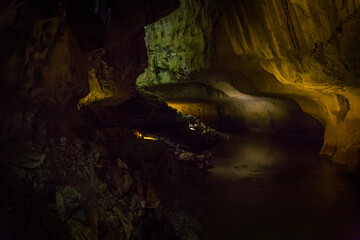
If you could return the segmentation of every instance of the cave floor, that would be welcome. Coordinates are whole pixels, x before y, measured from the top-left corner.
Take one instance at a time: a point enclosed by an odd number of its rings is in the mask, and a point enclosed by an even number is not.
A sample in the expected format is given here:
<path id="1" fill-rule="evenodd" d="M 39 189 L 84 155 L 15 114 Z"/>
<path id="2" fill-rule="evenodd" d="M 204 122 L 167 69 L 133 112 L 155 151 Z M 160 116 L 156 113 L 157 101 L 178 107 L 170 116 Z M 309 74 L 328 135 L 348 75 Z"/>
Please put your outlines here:
<path id="1" fill-rule="evenodd" d="M 306 141 L 294 143 L 286 139 L 282 140 L 252 134 L 239 137 L 219 147 L 214 168 L 203 178 L 195 183 L 195 191 L 183 196 L 182 200 L 187 206 L 188 211 L 197 219 L 202 227 L 200 238 L 208 240 L 212 239 L 279 240 L 288 239 L 295 240 L 322 239 L 351 240 L 360 239 L 360 191 L 344 176 L 341 166 L 322 159 L 313 148 L 305 145 Z"/>

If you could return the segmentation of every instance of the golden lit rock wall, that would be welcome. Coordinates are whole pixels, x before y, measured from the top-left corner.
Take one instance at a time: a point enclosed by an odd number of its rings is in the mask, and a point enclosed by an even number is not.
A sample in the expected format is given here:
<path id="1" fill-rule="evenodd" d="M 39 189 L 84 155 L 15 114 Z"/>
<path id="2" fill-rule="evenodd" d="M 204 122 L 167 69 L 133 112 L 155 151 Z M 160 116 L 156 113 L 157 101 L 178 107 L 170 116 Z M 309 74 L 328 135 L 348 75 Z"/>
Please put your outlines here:
<path id="1" fill-rule="evenodd" d="M 308 115 L 305 115 L 293 101 L 281 99 L 249 96 L 244 95 L 242 99 L 232 99 L 213 101 L 167 101 L 168 105 L 173 108 L 184 114 L 196 116 L 216 127 L 235 132 L 238 130 L 249 130 L 253 132 L 259 132 L 277 135 L 296 136 L 305 136 L 309 139 L 318 139 L 324 130 L 320 123 L 316 121 Z"/>
<path id="2" fill-rule="evenodd" d="M 229 119 L 236 129 L 246 129 L 270 133 L 296 134 L 305 135 L 309 134 L 309 129 L 314 128 L 314 135 L 321 135 L 321 128 L 301 111 L 296 104 L 290 104 L 284 99 L 259 98 L 254 96 L 243 94 L 244 88 L 235 88 L 231 82 L 232 76 L 225 71 L 212 71 L 218 63 L 211 65 L 214 48 L 219 48 L 214 43 L 214 28 L 219 20 L 218 16 L 222 9 L 222 1 L 182 0 L 179 8 L 168 16 L 151 25 L 146 27 L 146 42 L 149 58 L 149 66 L 145 73 L 138 78 L 137 83 L 139 87 L 144 87 L 149 91 L 161 95 L 172 102 L 171 107 L 177 101 L 176 108 L 183 113 L 197 116 L 208 122 L 223 122 Z M 227 45 L 231 47 L 230 43 L 219 42 L 219 45 Z M 290 114 L 298 115 L 291 120 Z M 235 77 L 234 81 L 238 81 L 238 76 Z M 302 120 L 304 124 L 299 124 Z"/>
<path id="3" fill-rule="evenodd" d="M 341 1 L 300 1 L 280 0 L 258 1 L 233 1 L 229 0 L 224 4 L 225 8 L 219 28 L 224 28 L 229 39 L 234 53 L 238 56 L 240 65 L 245 58 L 257 64 L 270 73 L 284 86 L 271 85 L 267 79 L 255 80 L 257 89 L 262 92 L 282 94 L 294 99 L 299 103 L 303 110 L 313 115 L 326 125 L 325 142 L 321 153 L 331 156 L 334 161 L 349 164 L 353 167 L 357 163 L 356 159 L 360 144 L 360 98 L 359 94 L 360 58 L 360 28 L 359 13 L 360 1 L 347 0 Z M 221 64 L 229 61 L 229 51 L 224 48 L 220 49 L 226 37 L 219 37 L 217 42 L 218 50 L 218 62 L 225 61 Z M 232 70 L 247 71 L 239 65 L 233 64 Z"/>
<path id="4" fill-rule="evenodd" d="M 334 161 L 346 164 L 352 169 L 356 168 L 360 141 L 360 93 L 359 89 L 360 63 L 360 46 L 359 0 L 268 0 L 264 1 L 242 0 L 209 1 L 183 0 L 179 9 L 167 17 L 146 28 L 146 41 L 149 57 L 149 67 L 136 83 L 141 86 L 157 86 L 188 82 L 196 82 L 208 85 L 231 97 L 237 97 L 240 93 L 290 98 L 296 101 L 304 111 L 319 120 L 326 128 L 324 145 L 321 152 L 331 157 Z M 193 98 L 204 98 L 201 90 Z M 168 90 L 159 88 L 165 96 Z M 179 85 L 179 92 L 184 89 Z M 210 93 L 208 98 L 213 99 Z M 191 34 L 192 29 L 197 29 Z M 201 19 L 200 22 L 193 19 Z"/>

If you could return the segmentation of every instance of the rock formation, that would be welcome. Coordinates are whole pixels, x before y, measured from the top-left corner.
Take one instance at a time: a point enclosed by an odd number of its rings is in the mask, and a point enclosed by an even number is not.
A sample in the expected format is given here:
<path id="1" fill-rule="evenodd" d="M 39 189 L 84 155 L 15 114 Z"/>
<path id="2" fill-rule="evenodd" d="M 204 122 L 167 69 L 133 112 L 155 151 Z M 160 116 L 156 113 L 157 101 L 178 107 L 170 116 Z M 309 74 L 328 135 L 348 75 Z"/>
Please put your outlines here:
<path id="1" fill-rule="evenodd" d="M 318 124 L 304 115 L 302 111 L 309 114 L 325 127 L 324 142 L 321 153 L 330 157 L 333 161 L 345 164 L 352 170 L 357 169 L 360 145 L 359 120 L 359 50 L 359 1 L 348 0 L 340 1 L 307 1 L 285 0 L 253 1 L 211 1 L 183 0 L 180 8 L 169 16 L 146 28 L 149 56 L 149 68 L 138 80 L 138 84 L 167 97 L 170 104 L 183 110 L 196 108 L 200 110 L 190 112 L 204 117 L 215 116 L 235 118 L 238 122 L 242 120 L 244 127 L 253 130 L 266 131 L 273 129 L 277 131 L 288 132 L 300 130 L 300 134 L 322 134 Z M 182 16 L 186 16 L 191 13 L 192 17 L 185 23 L 179 23 Z M 224 98 L 231 102 L 222 107 Z M 194 39 L 186 37 L 192 32 Z M 179 90 L 175 95 L 174 88 Z M 294 122 L 294 117 L 299 120 Z"/>
<path id="2" fill-rule="evenodd" d="M 159 140 L 151 144 L 142 139 L 137 139 L 132 128 L 142 129 L 134 115 L 145 117 L 155 112 L 163 117 L 170 125 L 175 123 L 188 127 L 175 112 L 162 105 L 155 103 L 148 105 L 140 98 L 136 99 L 122 112 L 115 107 L 135 96 L 135 80 L 148 63 L 144 41 L 144 27 L 169 13 L 177 7 L 177 1 L 93 1 L 55 1 L 3 1 L 0 5 L 0 42 L 1 76 L 0 135 L 0 173 L 1 177 L 0 192 L 0 239 L 140 239 L 160 231 L 163 236 L 174 237 L 170 221 L 159 208 L 159 191 L 152 184 L 159 186 L 159 182 L 165 182 L 168 169 L 174 174 L 181 169 L 179 159 L 173 154 L 178 150 Z M 150 170 L 162 165 L 167 167 L 156 170 L 156 180 Z M 159 222 L 169 223 L 170 227 L 158 228 Z M 100 120 L 111 115 L 112 120 L 105 123 Z M 161 119 L 153 118 L 153 125 L 157 125 Z M 104 116 L 97 115 L 102 109 Z M 100 103 L 94 106 L 92 102 Z M 134 104 L 137 108 L 134 114 Z"/>

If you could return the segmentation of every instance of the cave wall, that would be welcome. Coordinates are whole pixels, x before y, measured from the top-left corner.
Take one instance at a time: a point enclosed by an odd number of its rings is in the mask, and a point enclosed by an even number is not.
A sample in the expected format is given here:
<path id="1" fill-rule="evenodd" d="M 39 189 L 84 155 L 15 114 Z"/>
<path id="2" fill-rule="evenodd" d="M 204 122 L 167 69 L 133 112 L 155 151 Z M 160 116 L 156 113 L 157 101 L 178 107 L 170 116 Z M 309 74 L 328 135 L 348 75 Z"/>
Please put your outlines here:
<path id="1" fill-rule="evenodd" d="M 321 139 L 322 133 L 322 126 L 302 112 L 296 103 L 283 98 L 259 97 L 253 90 L 252 95 L 246 94 L 243 88 L 236 89 L 231 81 L 237 81 L 239 76 L 235 76 L 228 70 L 223 71 L 215 67 L 219 63 L 215 63 L 215 46 L 224 44 L 216 41 L 214 34 L 221 19 L 223 1 L 192 1 L 184 0 L 176 11 L 157 22 L 146 27 L 146 42 L 149 58 L 149 66 L 143 74 L 137 79 L 137 85 L 164 97 L 169 105 L 184 113 L 197 116 L 221 130 L 230 129 L 242 131 L 247 130 L 266 133 L 309 136 Z M 291 114 L 297 117 L 290 118 Z"/>
<path id="2" fill-rule="evenodd" d="M 117 0 L 113 1 L 23 0 L 6 0 L 0 2 L 0 99 L 0 239 L 142 239 L 141 233 L 137 237 L 135 228 L 141 231 L 140 221 L 147 211 L 151 212 L 159 206 L 159 199 L 146 172 L 149 167 L 144 167 L 135 161 L 141 161 L 147 144 L 137 140 L 133 131 L 113 125 L 110 131 L 91 124 L 88 116 L 81 111 L 91 102 L 100 102 L 104 106 L 122 103 L 134 95 L 136 77 L 147 65 L 147 56 L 144 41 L 144 27 L 171 12 L 178 6 L 177 1 L 147 1 L 143 0 L 127 1 Z M 159 148 L 155 143 L 149 151 Z M 169 159 L 162 148 L 163 158 Z M 111 149 L 122 150 L 115 153 Z"/>
<path id="3" fill-rule="evenodd" d="M 135 95 L 135 80 L 147 65 L 147 56 L 144 41 L 144 26 L 157 20 L 175 9 L 179 4 L 175 1 L 148 1 L 140 0 L 129 3 L 124 1 L 56 1 L 36 1 L 29 0 L 25 1 L 5 1 L 0 4 L 0 36 L 1 46 L 0 50 L 1 94 L 3 104 L 1 104 L 2 136 L 24 135 L 33 128 L 38 130 L 39 125 L 57 126 L 55 132 L 60 128 L 64 128 L 63 135 L 69 128 L 68 124 L 80 124 L 77 116 L 76 109 L 92 102 L 105 99 L 107 105 L 121 103 Z"/>
<path id="4" fill-rule="evenodd" d="M 355 169 L 360 145 L 359 119 L 359 67 L 360 59 L 358 42 L 360 36 L 359 11 L 359 1 L 293 1 L 289 0 L 245 1 L 226 0 L 214 2 L 216 13 L 206 20 L 212 32 L 206 40 L 210 50 L 203 53 L 205 59 L 210 59 L 210 64 L 197 64 L 196 58 L 187 61 L 188 69 L 192 69 L 191 74 L 183 74 L 176 69 L 183 68 L 184 63 L 178 60 L 178 68 L 163 63 L 170 62 L 168 49 L 161 49 L 161 54 L 157 54 L 156 61 L 148 61 L 151 74 L 147 72 L 138 79 L 138 85 L 146 87 L 169 99 L 178 95 L 171 94 L 172 87 L 169 83 L 175 84 L 187 99 L 187 90 L 193 82 L 200 83 L 220 93 L 215 98 L 220 99 L 231 97 L 240 98 L 244 95 L 269 97 L 277 99 L 287 98 L 296 102 L 304 112 L 309 114 L 320 122 L 326 127 L 323 146 L 321 153 L 330 156 L 333 161 L 346 164 L 351 169 Z M 183 31 L 183 26 L 179 25 L 174 17 L 164 19 L 147 28 L 147 49 L 158 48 L 163 43 L 152 36 L 153 32 L 160 32 L 173 42 L 184 41 L 184 47 L 193 52 L 189 44 L 180 37 L 161 31 L 166 25 L 179 32 Z M 192 91 L 199 93 L 194 98 L 204 99 L 203 88 L 196 87 Z M 208 100 L 214 100 L 213 90 L 208 93 Z M 189 5 L 199 1 L 185 1 Z M 191 61 L 198 67 L 191 68 Z M 291 111 L 287 114 L 292 115 Z"/>
<path id="5" fill-rule="evenodd" d="M 252 82 L 260 92 L 281 94 L 293 99 L 298 102 L 304 111 L 309 113 L 320 120 L 326 126 L 325 141 L 321 152 L 332 157 L 334 161 L 351 165 L 357 162 L 357 152 L 360 146 L 359 121 L 359 67 L 360 58 L 358 45 L 360 34 L 359 14 L 358 12 L 360 1 L 282 1 L 226 1 L 222 22 L 219 28 L 225 28 L 227 37 L 222 36 L 218 38 L 218 53 L 216 59 L 218 63 L 222 63 L 225 68 L 243 72 L 247 69 L 240 66 L 245 61 L 252 62 L 273 75 L 282 86 L 273 84 L 269 77 L 258 80 L 256 74 L 252 77 Z M 230 40 L 231 50 L 223 48 L 223 43 L 227 42 L 226 38 Z M 224 66 L 228 61 L 238 62 L 229 66 Z M 236 55 L 230 55 L 229 51 Z"/>
<path id="6" fill-rule="evenodd" d="M 143 74 L 137 79 L 137 86 L 146 86 L 153 84 L 162 84 L 171 83 L 187 79 L 192 72 L 201 70 L 210 66 L 210 56 L 213 38 L 213 27 L 218 18 L 219 11 L 217 8 L 217 0 L 189 0 L 181 0 L 179 8 L 169 15 L 145 28 L 146 34 L 145 40 L 149 59 L 149 66 Z"/>
<path id="7" fill-rule="evenodd" d="M 33 96 L 42 89 L 46 88 L 49 93 L 55 97 L 54 101 L 62 101 L 66 102 L 71 95 L 65 92 L 77 88 L 82 88 L 84 83 L 86 84 L 86 69 L 82 63 L 82 54 L 78 42 L 72 41 L 73 35 L 66 23 L 66 9 L 56 1 L 38 2 L 33 3 L 24 1 L 5 1 L 1 7 L 1 24 L 0 28 L 1 34 L 1 70 L 2 74 L 1 81 L 2 86 L 1 95 L 13 95 L 23 91 L 31 91 Z M 73 69 L 74 65 L 77 69 Z"/>

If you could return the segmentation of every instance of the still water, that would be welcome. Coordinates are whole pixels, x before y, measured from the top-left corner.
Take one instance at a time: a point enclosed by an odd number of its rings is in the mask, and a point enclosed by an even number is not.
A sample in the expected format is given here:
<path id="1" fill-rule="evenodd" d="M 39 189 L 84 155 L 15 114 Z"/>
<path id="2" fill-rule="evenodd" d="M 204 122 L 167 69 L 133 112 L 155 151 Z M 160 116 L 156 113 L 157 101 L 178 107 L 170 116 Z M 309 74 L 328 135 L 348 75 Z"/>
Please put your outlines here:
<path id="1" fill-rule="evenodd" d="M 202 227 L 199 239 L 210 240 L 214 239 L 271 240 L 360 240 L 360 190 L 355 188 L 351 182 L 344 176 L 341 166 L 321 159 L 316 150 L 308 145 L 305 140 L 296 143 L 287 139 L 276 139 L 254 135 L 247 135 L 233 139 L 219 147 L 214 168 L 196 184 L 198 189 L 189 199 L 192 203 L 190 209 L 194 214 Z"/>

